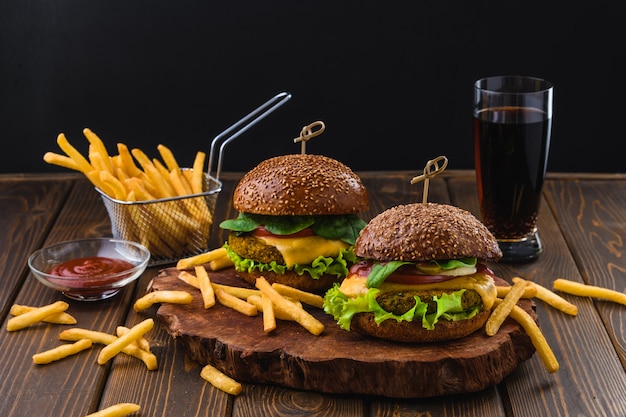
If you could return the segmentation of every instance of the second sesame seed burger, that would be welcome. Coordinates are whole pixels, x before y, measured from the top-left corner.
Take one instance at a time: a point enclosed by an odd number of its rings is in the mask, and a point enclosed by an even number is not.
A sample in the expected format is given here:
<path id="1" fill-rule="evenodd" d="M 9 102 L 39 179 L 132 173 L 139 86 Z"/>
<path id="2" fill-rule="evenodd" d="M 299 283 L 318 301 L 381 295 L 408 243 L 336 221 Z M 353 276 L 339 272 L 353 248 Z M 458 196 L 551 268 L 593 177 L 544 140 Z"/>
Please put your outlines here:
<path id="1" fill-rule="evenodd" d="M 367 224 L 357 215 L 369 208 L 368 194 L 359 177 L 343 163 L 325 156 L 309 154 L 290 154 L 267 159 L 244 175 L 234 190 L 233 206 L 239 213 L 237 218 L 224 221 L 219 226 L 230 231 L 225 246 L 238 274 L 253 285 L 260 275 L 272 283 L 282 283 L 302 290 L 321 293 L 343 279 L 356 258 L 353 252 L 353 246 L 360 231 Z"/>
<path id="2" fill-rule="evenodd" d="M 342 283 L 329 290 L 324 297 L 324 310 L 335 318 L 342 329 L 393 341 L 418 343 L 444 341 L 463 337 L 481 328 L 487 320 L 496 299 L 496 289 L 492 271 L 484 264 L 485 260 L 499 260 L 501 251 L 494 237 L 481 222 L 470 213 L 454 206 L 434 203 L 418 203 L 393 207 L 374 217 L 362 231 L 355 245 L 355 253 L 361 260 L 352 267 L 349 275 Z"/>

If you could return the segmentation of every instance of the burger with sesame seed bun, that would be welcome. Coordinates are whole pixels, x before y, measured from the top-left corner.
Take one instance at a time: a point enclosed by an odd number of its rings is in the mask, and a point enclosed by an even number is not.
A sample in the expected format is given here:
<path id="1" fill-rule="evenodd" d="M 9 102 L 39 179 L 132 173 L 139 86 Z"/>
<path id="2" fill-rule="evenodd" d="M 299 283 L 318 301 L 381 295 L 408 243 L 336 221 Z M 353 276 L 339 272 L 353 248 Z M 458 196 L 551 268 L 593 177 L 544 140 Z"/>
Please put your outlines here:
<path id="1" fill-rule="evenodd" d="M 352 266 L 348 277 L 341 283 L 328 290 L 324 298 L 324 310 L 335 318 L 342 329 L 387 340 L 412 343 L 440 342 L 464 337 L 483 327 L 494 305 L 496 290 L 493 273 L 485 264 L 485 260 L 498 260 L 502 255 L 496 240 L 483 224 L 469 212 L 450 205 L 433 203 L 417 203 L 393 207 L 373 218 L 362 231 L 355 244 L 355 253 L 360 260 Z"/>
<path id="2" fill-rule="evenodd" d="M 354 243 L 365 223 L 358 215 L 369 208 L 369 196 L 359 177 L 343 163 L 325 156 L 310 154 L 289 154 L 265 160 L 243 176 L 235 188 L 233 196 L 233 206 L 239 213 L 237 218 L 224 221 L 219 226 L 229 231 L 228 239 L 224 246 L 234 264 L 238 275 L 253 285 L 259 276 L 263 276 L 271 283 L 281 283 L 306 291 L 322 293 L 347 276 L 350 267 L 356 260 L 353 250 Z"/>

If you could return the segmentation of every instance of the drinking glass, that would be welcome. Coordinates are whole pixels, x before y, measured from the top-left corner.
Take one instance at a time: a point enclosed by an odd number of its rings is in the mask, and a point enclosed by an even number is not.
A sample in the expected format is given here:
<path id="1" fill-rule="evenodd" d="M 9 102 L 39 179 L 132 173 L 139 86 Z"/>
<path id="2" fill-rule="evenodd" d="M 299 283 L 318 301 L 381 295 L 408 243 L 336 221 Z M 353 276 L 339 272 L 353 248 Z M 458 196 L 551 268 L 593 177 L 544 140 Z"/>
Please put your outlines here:
<path id="1" fill-rule="evenodd" d="M 496 238 L 503 253 L 502 262 L 520 262 L 536 259 L 543 250 L 537 227 L 537 219 L 545 176 L 551 138 L 553 103 L 553 84 L 543 79 L 524 76 L 511 75 L 490 77 L 477 80 L 474 85 L 473 111 L 475 164 L 482 221 Z"/>

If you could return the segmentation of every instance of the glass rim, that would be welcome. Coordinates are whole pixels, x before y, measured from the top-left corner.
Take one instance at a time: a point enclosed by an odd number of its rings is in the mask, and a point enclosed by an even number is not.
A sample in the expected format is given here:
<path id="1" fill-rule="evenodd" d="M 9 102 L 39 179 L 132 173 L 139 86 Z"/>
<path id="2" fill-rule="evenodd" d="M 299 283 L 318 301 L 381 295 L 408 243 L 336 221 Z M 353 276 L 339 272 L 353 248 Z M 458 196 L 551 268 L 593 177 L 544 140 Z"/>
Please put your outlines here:
<path id="1" fill-rule="evenodd" d="M 552 82 L 540 77 L 521 75 L 514 75 L 501 75 L 485 77 L 479 79 L 474 82 L 474 87 L 476 90 L 485 91 L 490 93 L 515 94 L 538 94 L 552 91 L 554 87 Z M 506 88 L 496 89 L 492 87 L 488 87 L 489 83 L 497 80 L 521 80 L 528 81 L 539 84 L 539 88 L 528 89 L 526 92 L 522 89 Z"/>

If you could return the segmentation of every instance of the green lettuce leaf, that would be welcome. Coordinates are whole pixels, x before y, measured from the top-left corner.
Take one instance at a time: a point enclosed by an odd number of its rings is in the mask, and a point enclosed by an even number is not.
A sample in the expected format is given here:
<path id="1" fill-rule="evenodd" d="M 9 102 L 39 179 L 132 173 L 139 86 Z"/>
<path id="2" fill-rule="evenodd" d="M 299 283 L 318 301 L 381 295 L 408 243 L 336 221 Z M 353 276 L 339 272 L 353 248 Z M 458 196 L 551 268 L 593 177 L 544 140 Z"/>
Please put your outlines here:
<path id="1" fill-rule="evenodd" d="M 473 258 L 468 257 L 468 258 L 444 260 L 434 260 L 418 264 L 402 261 L 391 261 L 384 263 L 375 263 L 368 277 L 366 284 L 368 288 L 378 288 L 386 279 L 390 275 L 400 267 L 404 265 L 414 264 L 419 271 L 426 274 L 436 275 L 442 270 L 449 270 L 461 267 L 474 267 L 477 263 L 477 258 L 473 257 Z"/>
<path id="2" fill-rule="evenodd" d="M 367 279 L 366 286 L 369 288 L 376 288 L 385 281 L 385 279 L 402 265 L 410 264 L 410 262 L 398 261 L 390 261 L 384 264 L 377 263 L 373 266 L 369 275 Z"/>
<path id="3" fill-rule="evenodd" d="M 351 245 L 354 245 L 361 229 L 366 225 L 366 222 L 354 214 L 347 215 L 293 216 L 282 216 L 260 215 L 248 213 L 239 213 L 237 218 L 225 220 L 220 223 L 221 228 L 240 233 L 250 232 L 263 225 L 270 232 L 277 235 L 287 235 L 296 233 L 307 228 L 311 227 L 316 235 L 331 240 L 341 240 Z"/>
<path id="4" fill-rule="evenodd" d="M 416 304 L 413 308 L 402 315 L 396 315 L 386 311 L 376 302 L 376 297 L 380 290 L 375 288 L 369 289 L 365 296 L 359 296 L 355 298 L 348 297 L 339 290 L 339 285 L 335 284 L 324 296 L 324 311 L 328 314 L 332 315 L 342 329 L 349 331 L 352 318 L 355 314 L 363 312 L 370 312 L 374 314 L 375 322 L 379 324 L 388 319 L 394 319 L 399 322 L 406 321 L 421 320 L 423 327 L 430 330 L 434 329 L 435 324 L 441 319 L 455 321 L 472 318 L 480 311 L 479 305 L 466 311 L 462 309 L 461 299 L 465 290 L 461 290 L 448 294 L 442 294 L 441 298 L 435 297 L 437 304 L 437 311 L 432 314 L 426 314 L 428 303 L 423 303 L 417 295 L 415 298 Z"/>
<path id="5" fill-rule="evenodd" d="M 459 259 L 439 260 L 434 260 L 430 262 L 436 263 L 441 269 L 447 270 L 462 267 L 472 267 L 476 266 L 477 262 L 477 257 L 467 257 Z"/>
<path id="6" fill-rule="evenodd" d="M 321 256 L 317 258 L 309 265 L 295 264 L 292 269 L 300 275 L 307 273 L 314 279 L 319 279 L 322 275 L 327 274 L 334 275 L 340 278 L 347 276 L 349 270 L 349 266 L 357 261 L 352 247 L 345 249 L 341 249 L 337 257 L 325 257 Z M 283 264 L 279 264 L 273 261 L 269 264 L 254 261 L 250 259 L 243 258 L 237 255 L 226 242 L 223 246 L 227 251 L 228 255 L 237 271 L 243 271 L 252 272 L 256 270 L 260 272 L 271 271 L 279 274 L 283 274 L 289 269 Z"/>

